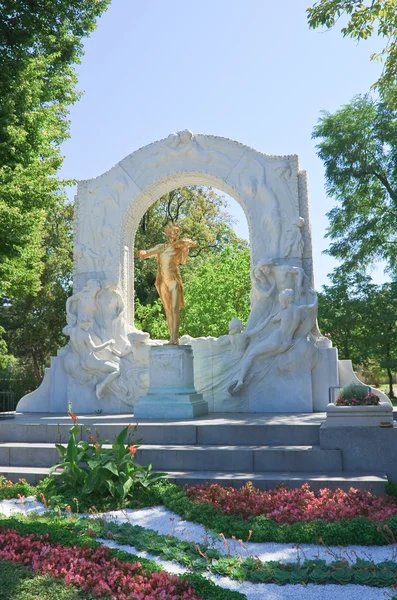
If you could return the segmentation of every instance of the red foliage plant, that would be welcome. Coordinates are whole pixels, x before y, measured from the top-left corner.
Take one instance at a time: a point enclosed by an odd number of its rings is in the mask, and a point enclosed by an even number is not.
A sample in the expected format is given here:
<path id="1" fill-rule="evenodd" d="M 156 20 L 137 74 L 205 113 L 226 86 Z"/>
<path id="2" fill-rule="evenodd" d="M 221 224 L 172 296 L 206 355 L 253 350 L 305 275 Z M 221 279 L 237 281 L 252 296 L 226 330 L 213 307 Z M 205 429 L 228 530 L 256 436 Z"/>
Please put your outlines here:
<path id="1" fill-rule="evenodd" d="M 262 491 L 253 487 L 252 483 L 248 482 L 243 488 L 235 489 L 230 487 L 224 488 L 216 484 L 205 484 L 186 488 L 187 497 L 195 502 L 212 504 L 215 508 L 228 515 L 234 514 L 246 519 L 262 515 L 279 523 L 309 522 L 318 519 L 330 522 L 359 517 L 367 517 L 374 521 L 383 521 L 392 515 L 397 513 L 397 504 L 393 498 L 376 496 L 366 491 L 362 491 L 352 488 L 347 492 L 340 489 L 334 491 L 327 488 L 321 489 L 317 494 L 310 490 L 309 484 L 305 484 L 300 488 L 290 490 L 283 486 L 279 486 L 272 491 Z"/>
<path id="2" fill-rule="evenodd" d="M 132 563 L 124 562 L 110 556 L 109 550 L 102 545 L 95 549 L 79 547 L 64 547 L 58 544 L 51 544 L 47 536 L 23 535 L 11 529 L 0 531 L 0 560 L 16 562 L 56 578 L 63 578 L 66 584 L 73 584 L 89 592 L 98 598 L 105 597 L 114 600 L 170 600 L 202 600 L 187 583 L 177 577 L 164 572 L 152 572 L 145 570 L 139 562 Z"/>

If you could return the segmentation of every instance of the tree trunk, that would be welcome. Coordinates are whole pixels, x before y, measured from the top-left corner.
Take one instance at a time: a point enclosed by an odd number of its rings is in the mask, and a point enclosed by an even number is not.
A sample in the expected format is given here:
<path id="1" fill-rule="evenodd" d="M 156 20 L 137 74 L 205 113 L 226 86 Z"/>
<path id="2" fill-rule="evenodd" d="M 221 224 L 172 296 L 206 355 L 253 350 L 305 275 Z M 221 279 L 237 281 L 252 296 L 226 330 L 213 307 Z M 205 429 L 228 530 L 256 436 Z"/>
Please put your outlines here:
<path id="1" fill-rule="evenodd" d="M 392 368 L 391 370 L 388 366 L 387 371 L 389 383 L 389 398 L 391 399 L 395 397 L 394 395 L 393 388 L 393 380 L 394 378 Z"/>

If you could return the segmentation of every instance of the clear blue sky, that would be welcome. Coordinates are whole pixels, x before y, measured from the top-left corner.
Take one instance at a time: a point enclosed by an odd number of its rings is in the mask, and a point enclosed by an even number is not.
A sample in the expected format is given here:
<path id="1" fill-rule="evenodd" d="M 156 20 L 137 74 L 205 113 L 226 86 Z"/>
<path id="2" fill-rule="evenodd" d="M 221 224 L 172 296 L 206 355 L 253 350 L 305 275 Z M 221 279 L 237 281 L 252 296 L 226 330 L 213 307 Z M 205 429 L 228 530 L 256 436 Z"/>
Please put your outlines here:
<path id="1" fill-rule="evenodd" d="M 321 161 L 317 158 L 311 132 L 322 109 L 333 111 L 359 93 L 366 92 L 379 75 L 381 65 L 369 62 L 369 54 L 381 48 L 381 40 L 373 39 L 359 44 L 343 38 L 339 30 L 321 32 L 308 30 L 305 11 L 311 0 L 114 0 L 98 24 L 98 28 L 85 43 L 85 54 L 78 69 L 79 89 L 84 90 L 84 96 L 71 110 L 71 139 L 64 144 L 65 161 L 62 175 L 67 178 L 84 179 L 98 176 L 131 152 L 174 131 L 188 128 L 195 132 L 222 136 L 237 140 L 267 154 L 299 154 L 302 169 L 307 170 L 310 190 L 315 282 L 318 290 L 336 264 L 334 260 L 321 254 L 329 242 L 324 238 L 327 222 L 325 214 L 334 204 L 324 193 L 324 171 Z M 242 237 L 247 235 L 245 218 L 234 200 L 230 210 L 240 221 L 235 228 Z M 373 279 L 380 284 L 385 279 L 382 270 L 378 268 Z"/>

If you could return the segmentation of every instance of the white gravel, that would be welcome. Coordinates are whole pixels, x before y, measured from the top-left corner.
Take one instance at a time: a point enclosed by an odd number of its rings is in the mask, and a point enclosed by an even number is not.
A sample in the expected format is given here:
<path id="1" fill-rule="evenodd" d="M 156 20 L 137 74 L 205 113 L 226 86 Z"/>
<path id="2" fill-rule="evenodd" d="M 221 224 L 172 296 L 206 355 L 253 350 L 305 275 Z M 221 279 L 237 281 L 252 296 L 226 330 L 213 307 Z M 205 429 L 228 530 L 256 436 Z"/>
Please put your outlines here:
<path id="1" fill-rule="evenodd" d="M 340 547 L 334 546 L 327 548 L 320 546 L 308 544 L 292 544 L 243 542 L 242 544 L 235 540 L 228 539 L 224 541 L 216 534 L 207 530 L 201 525 L 183 520 L 176 514 L 161 506 L 136 510 L 127 510 L 107 512 L 105 517 L 120 523 L 128 522 L 132 525 L 137 525 L 154 530 L 163 535 L 172 535 L 181 540 L 189 541 L 201 544 L 207 544 L 225 554 L 229 551 L 232 555 L 251 556 L 256 556 L 264 562 L 272 560 L 279 560 L 285 562 L 295 562 L 299 557 L 301 560 L 319 558 L 331 562 L 336 559 L 343 557 L 355 562 L 356 556 L 376 562 L 381 562 L 385 560 L 397 560 L 397 548 L 393 546 L 356 546 Z"/>
<path id="2" fill-rule="evenodd" d="M 330 562 L 341 555 L 354 561 L 357 556 L 379 562 L 396 559 L 396 548 L 390 546 L 372 547 L 358 546 L 324 548 L 306 544 L 299 546 L 288 544 L 264 543 L 260 544 L 250 542 L 241 544 L 232 540 L 222 541 L 219 536 L 194 523 L 181 520 L 178 515 L 162 507 L 154 507 L 137 510 L 113 511 L 102 515 L 108 519 L 138 525 L 165 535 L 172 535 L 182 540 L 193 541 L 200 544 L 207 544 L 224 553 L 237 554 L 245 556 L 252 555 L 259 557 L 262 561 L 279 560 L 286 562 L 296 561 L 299 555 L 301 559 L 308 558 L 321 558 Z M 386 600 L 393 597 L 393 591 L 389 588 L 374 588 L 356 585 L 287 585 L 240 583 L 225 577 L 207 575 L 207 577 L 222 587 L 244 593 L 248 600 Z M 20 512 L 27 514 L 34 512 L 45 512 L 46 508 L 32 497 L 22 500 L 0 500 L 0 512 L 8 516 Z M 144 551 L 139 551 L 132 546 L 121 545 L 109 540 L 99 540 L 110 548 L 117 548 L 136 555 L 153 560 L 164 567 L 169 573 L 178 574 L 186 571 L 182 566 L 174 562 L 163 560 Z"/>

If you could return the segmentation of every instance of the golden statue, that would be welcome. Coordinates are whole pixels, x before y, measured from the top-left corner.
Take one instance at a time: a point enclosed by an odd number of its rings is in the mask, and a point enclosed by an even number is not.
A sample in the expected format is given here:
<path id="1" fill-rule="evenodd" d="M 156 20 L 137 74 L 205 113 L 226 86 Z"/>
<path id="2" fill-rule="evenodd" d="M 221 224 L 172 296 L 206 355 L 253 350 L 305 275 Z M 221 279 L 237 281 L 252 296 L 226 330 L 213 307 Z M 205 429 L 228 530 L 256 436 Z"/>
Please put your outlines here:
<path id="1" fill-rule="evenodd" d="M 178 239 L 180 234 L 180 227 L 173 222 L 167 224 L 164 230 L 167 240 L 164 244 L 160 244 L 148 250 L 138 250 L 139 257 L 143 259 L 154 257 L 157 259 L 158 269 L 155 285 L 165 310 L 170 337 L 169 345 L 178 345 L 179 341 L 180 309 L 184 306 L 183 287 L 179 269 L 179 264 L 185 264 L 190 248 L 198 243 L 188 238 Z"/>

